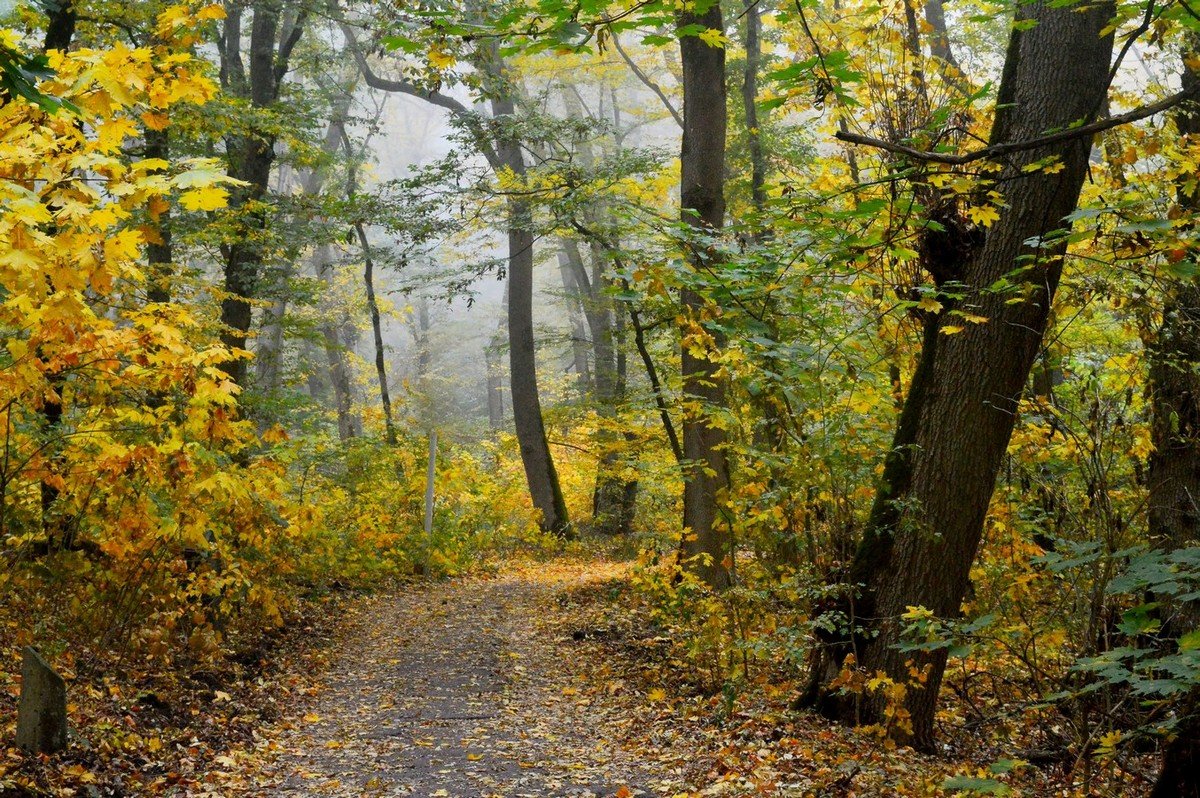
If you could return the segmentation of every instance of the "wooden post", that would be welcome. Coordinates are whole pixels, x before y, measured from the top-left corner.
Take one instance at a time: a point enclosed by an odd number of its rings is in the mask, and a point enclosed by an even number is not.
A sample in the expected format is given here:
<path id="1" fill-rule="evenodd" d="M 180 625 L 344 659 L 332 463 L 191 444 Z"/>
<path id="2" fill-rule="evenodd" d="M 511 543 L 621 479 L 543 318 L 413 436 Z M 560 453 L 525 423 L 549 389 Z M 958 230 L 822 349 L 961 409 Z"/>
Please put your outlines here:
<path id="1" fill-rule="evenodd" d="M 437 445 L 437 434 L 436 429 L 431 429 L 429 435 L 429 452 L 427 478 L 427 482 L 425 494 L 425 507 L 424 528 L 427 538 L 432 538 L 434 494 Z"/>
<path id="2" fill-rule="evenodd" d="M 17 746 L 30 753 L 55 753 L 67 747 L 67 719 L 65 682 L 33 647 L 25 647 L 23 652 L 22 673 L 22 685 L 19 699 L 16 738 Z"/>

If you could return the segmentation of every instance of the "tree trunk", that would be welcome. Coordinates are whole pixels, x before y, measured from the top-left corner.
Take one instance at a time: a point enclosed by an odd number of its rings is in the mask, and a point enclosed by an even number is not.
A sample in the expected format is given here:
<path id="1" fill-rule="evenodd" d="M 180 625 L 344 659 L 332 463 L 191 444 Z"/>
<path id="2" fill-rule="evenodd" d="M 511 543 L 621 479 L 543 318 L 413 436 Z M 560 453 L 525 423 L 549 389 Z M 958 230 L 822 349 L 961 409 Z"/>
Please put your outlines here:
<path id="1" fill-rule="evenodd" d="M 742 95 L 751 166 L 751 203 L 756 213 L 762 214 L 766 202 L 766 160 L 762 140 L 757 102 L 758 78 L 761 56 L 761 11 L 759 0 L 745 0 L 745 24 L 744 41 L 746 53 L 742 85 Z"/>
<path id="2" fill-rule="evenodd" d="M 267 313 L 259 338 L 255 356 L 255 382 L 257 390 L 266 394 L 274 394 L 282 386 L 282 376 L 284 336 L 284 322 L 290 302 L 286 294 L 278 297 Z M 287 282 L 291 275 L 291 269 L 281 275 L 281 281 Z"/>
<path id="3" fill-rule="evenodd" d="M 353 381 L 347 355 L 347 347 L 342 339 L 342 330 L 344 323 L 339 309 L 327 306 L 320 312 L 324 322 L 320 325 L 330 384 L 333 390 L 339 440 L 346 441 L 356 436 L 360 425 L 353 411 Z M 318 277 L 326 285 L 326 296 L 333 295 L 332 271 L 333 267 L 332 247 L 328 244 L 322 244 L 317 249 L 314 259 L 314 266 Z"/>
<path id="4" fill-rule="evenodd" d="M 172 243 L 171 218 L 169 209 L 163 209 L 154 222 L 154 233 L 156 238 L 148 242 L 146 249 L 147 254 L 149 286 L 147 296 L 149 303 L 165 303 L 170 301 L 171 295 L 170 291 L 174 257 Z M 170 162 L 168 131 L 164 130 L 159 131 L 147 129 L 145 133 L 145 150 L 146 158 L 155 158 Z"/>
<path id="5" fill-rule="evenodd" d="M 684 502 L 681 553 L 685 566 L 704 583 L 717 590 L 730 585 L 730 539 L 718 516 L 730 483 L 725 451 L 726 433 L 712 421 L 712 411 L 726 406 L 726 387 L 718 365 L 708 356 L 706 343 L 698 329 L 713 306 L 696 291 L 687 287 L 680 292 L 685 327 L 682 332 L 681 364 L 684 398 L 682 431 L 684 462 Z M 694 35 L 680 36 L 684 127 L 682 136 L 680 197 L 682 220 L 707 236 L 722 230 L 725 206 L 723 191 L 726 133 L 725 48 L 710 45 Z M 706 29 L 725 30 L 719 2 L 713 2 L 704 12 L 683 11 L 678 14 L 679 27 L 698 24 Z M 718 259 L 715 250 L 688 249 L 688 264 L 697 272 L 713 267 Z M 714 346 L 720 347 L 722 340 L 714 331 Z"/>
<path id="6" fill-rule="evenodd" d="M 77 22 L 77 12 L 74 6 L 76 0 L 49 0 L 43 4 L 49 21 L 43 43 L 43 50 L 54 50 L 65 51 L 69 49 L 73 39 Z"/>
<path id="7" fill-rule="evenodd" d="M 252 302 L 258 294 L 259 272 L 265 255 L 258 241 L 267 225 L 265 213 L 256 205 L 267 193 L 268 182 L 275 157 L 275 134 L 264 130 L 254 130 L 227 141 L 229 175 L 245 182 L 245 186 L 234 192 L 231 206 L 236 210 L 250 206 L 253 210 L 243 210 L 236 239 L 223 247 L 225 296 L 221 304 L 222 342 L 231 349 L 246 350 L 252 319 Z M 291 53 L 303 30 L 305 15 L 301 14 L 280 34 L 280 3 L 269 0 L 253 2 L 248 71 L 242 64 L 240 39 L 243 6 L 231 4 L 225 23 L 221 70 L 222 83 L 226 91 L 249 100 L 254 109 L 265 109 L 277 101 L 283 77 L 286 73 Z M 238 357 L 223 367 L 234 382 L 245 387 L 248 371 L 247 360 Z"/>
<path id="8" fill-rule="evenodd" d="M 545 431 L 536 376 L 536 350 L 533 319 L 534 240 L 531 209 L 528 202 L 510 198 L 508 212 L 509 279 L 508 317 L 510 360 L 510 385 L 514 424 L 531 497 L 542 528 L 561 537 L 573 537 L 566 508 Z M 503 144 L 500 149 L 509 158 L 521 163 L 519 176 L 523 176 L 524 168 L 519 146 L 513 142 Z M 496 116 L 511 115 L 511 107 L 507 112 L 497 111 Z"/>
<path id="9" fill-rule="evenodd" d="M 362 249 L 364 261 L 364 280 L 367 300 L 372 327 L 375 356 L 375 366 L 385 424 L 385 436 L 389 445 L 396 445 L 397 439 L 387 376 L 385 349 L 382 333 L 381 316 L 374 286 L 374 263 L 368 238 L 364 226 L 361 222 L 356 222 L 355 229 Z"/>
<path id="10" fill-rule="evenodd" d="M 503 337 L 498 333 L 486 347 L 484 352 L 487 372 L 486 377 L 486 388 L 489 426 L 494 432 L 503 429 L 505 419 L 503 389 L 504 379 L 501 358 L 501 353 L 503 345 Z"/>
<path id="11" fill-rule="evenodd" d="M 569 538 L 574 536 L 546 435 L 537 384 L 536 351 L 533 317 L 534 269 L 534 238 L 532 206 L 518 195 L 507 199 L 508 253 L 508 319 L 511 397 L 515 429 L 532 501 L 542 528 L 560 537 Z M 514 131 L 502 129 L 515 121 L 515 104 L 509 92 L 503 90 L 491 101 L 492 115 L 500 130 L 496 138 L 495 157 L 500 167 L 510 169 L 517 180 L 523 180 L 527 171 L 521 146 Z M 502 83 L 504 76 L 497 49 L 493 46 L 488 67 L 494 79 Z"/>
<path id="12" fill-rule="evenodd" d="M 576 240 L 565 239 L 562 250 L 568 267 L 583 299 L 582 306 L 590 338 L 594 365 L 592 384 L 597 413 L 601 419 L 594 443 L 600 453 L 593 495 L 593 530 L 606 535 L 617 535 L 629 532 L 627 482 L 621 475 L 621 457 L 616 447 L 619 440 L 612 427 L 623 395 L 623 383 L 618 373 L 618 362 L 612 304 L 605 290 L 607 256 L 604 247 L 592 240 L 593 269 L 590 276 Z"/>
<path id="13" fill-rule="evenodd" d="M 844 655 L 852 652 L 867 673 L 884 672 L 897 682 L 910 684 L 902 707 L 909 719 L 893 718 L 893 736 L 924 748 L 932 744 L 934 712 L 947 652 L 898 652 L 906 608 L 920 606 L 945 619 L 958 615 L 998 471 L 1014 425 L 1019 402 L 1040 346 L 1062 267 L 1063 244 L 1051 242 L 1036 250 L 1025 243 L 1062 228 L 1064 218 L 1074 210 L 1087 172 L 1091 138 L 1083 137 L 1058 145 L 1019 152 L 1005 163 L 997 183 L 1006 207 L 982 244 L 960 264 L 955 296 L 939 295 L 943 310 L 929 317 L 922 354 L 904 407 L 867 530 L 853 564 L 849 582 L 864 586 L 860 597 L 846 608 L 864 631 L 832 647 L 825 668 L 836 672 Z M 1023 141 L 1095 116 L 1103 103 L 1113 37 L 1100 35 L 1114 13 L 1111 3 L 1067 9 L 1042 0 L 1019 7 L 1001 84 L 991 142 Z M 847 721 L 877 722 L 885 718 L 883 701 L 871 696 L 861 705 L 828 693 L 826 706 Z M 1021 171 L 1023 166 L 1056 155 L 1064 168 L 1054 173 Z M 956 330 L 963 320 L 948 313 L 956 307 L 988 319 Z M 992 289 L 1003 277 L 1017 286 L 1016 292 Z M 913 683 L 909 665 L 924 673 L 924 685 Z"/>
<path id="14" fill-rule="evenodd" d="M 593 389 L 588 353 L 588 335 L 582 307 L 585 300 L 576 280 L 565 250 L 560 250 L 558 257 L 561 278 L 563 283 L 571 332 L 572 366 L 575 372 L 577 385 L 582 394 L 590 394 Z"/>
<path id="15" fill-rule="evenodd" d="M 1148 462 L 1148 498 L 1149 528 L 1152 545 L 1168 551 L 1200 544 L 1200 283 L 1194 278 L 1170 281 L 1165 289 L 1162 325 L 1155 340 L 1146 345 L 1149 363 L 1148 384 L 1152 422 L 1151 433 L 1154 450 Z M 1175 739 L 1164 748 L 1162 769 L 1151 798 L 1200 798 L 1200 695 L 1194 690 L 1183 710 Z M 1165 636 L 1176 637 L 1200 627 L 1200 611 L 1195 600 L 1184 604 L 1163 601 Z M 1178 134 L 1192 141 L 1200 136 L 1200 108 L 1190 102 L 1173 115 Z M 1190 35 L 1183 51 L 1182 89 L 1200 84 L 1200 73 L 1187 64 L 1200 50 L 1200 35 Z M 1200 211 L 1200 192 L 1189 193 L 1182 183 L 1177 189 L 1177 203 L 1193 216 Z"/>

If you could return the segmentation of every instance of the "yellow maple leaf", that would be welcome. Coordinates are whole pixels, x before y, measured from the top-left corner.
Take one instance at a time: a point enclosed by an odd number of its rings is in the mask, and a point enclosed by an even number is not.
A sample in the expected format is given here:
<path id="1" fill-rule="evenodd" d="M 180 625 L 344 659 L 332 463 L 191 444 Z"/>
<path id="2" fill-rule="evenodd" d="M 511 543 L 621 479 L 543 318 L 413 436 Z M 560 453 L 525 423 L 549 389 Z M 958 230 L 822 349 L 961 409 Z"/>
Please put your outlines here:
<path id="1" fill-rule="evenodd" d="M 449 69 L 455 65 L 457 59 L 453 54 L 446 51 L 437 45 L 432 45 L 428 51 L 427 58 L 432 67 L 439 70 Z"/>
<path id="2" fill-rule="evenodd" d="M 711 47 L 722 48 L 727 44 L 728 38 L 719 30 L 714 28 L 710 28 L 698 34 L 698 38 L 707 44 Z"/>
<path id="3" fill-rule="evenodd" d="M 1000 219 L 1000 215 L 997 209 L 991 205 L 985 205 L 981 206 L 972 206 L 968 208 L 966 212 L 971 221 L 984 227 L 989 227 L 996 221 Z"/>
<path id="4" fill-rule="evenodd" d="M 228 199 L 228 193 L 225 189 L 215 186 L 203 186 L 184 192 L 180 198 L 180 203 L 184 208 L 194 211 L 211 211 L 225 207 Z"/>

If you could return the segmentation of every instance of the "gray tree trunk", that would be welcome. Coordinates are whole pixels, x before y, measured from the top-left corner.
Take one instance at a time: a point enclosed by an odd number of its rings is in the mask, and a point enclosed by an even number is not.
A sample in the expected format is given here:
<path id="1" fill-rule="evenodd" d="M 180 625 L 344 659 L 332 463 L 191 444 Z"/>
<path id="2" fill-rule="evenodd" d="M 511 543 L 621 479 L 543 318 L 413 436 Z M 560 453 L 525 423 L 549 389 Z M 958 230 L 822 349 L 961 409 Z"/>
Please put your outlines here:
<path id="1" fill-rule="evenodd" d="M 591 394 L 593 389 L 588 351 L 589 340 L 583 310 L 584 297 L 581 292 L 565 251 L 560 249 L 558 256 L 560 274 L 563 284 L 571 332 L 572 367 L 575 373 L 577 386 L 584 395 Z"/>
<path id="2" fill-rule="evenodd" d="M 220 76 L 224 90 L 234 96 L 248 100 L 255 109 L 264 109 L 276 102 L 292 53 L 302 34 L 307 15 L 302 12 L 280 30 L 281 3 L 270 0 L 257 0 L 247 4 L 228 4 L 222 39 Z M 258 296 L 259 273 L 265 256 L 257 242 L 268 221 L 261 210 L 242 213 L 240 234 L 233 242 L 223 246 L 225 297 L 221 304 L 222 339 L 225 346 L 245 350 L 252 321 L 252 300 Z M 228 175 L 245 182 L 245 186 L 233 192 L 231 204 L 234 211 L 265 197 L 275 156 L 275 134 L 265 130 L 227 139 Z M 242 20 L 247 6 L 252 10 L 248 68 L 242 61 Z M 244 386 L 247 380 L 247 361 L 238 358 L 223 367 L 234 382 Z"/>
<path id="3" fill-rule="evenodd" d="M 369 312 L 372 326 L 375 367 L 381 402 L 384 415 L 386 441 L 391 445 L 398 443 L 389 388 L 386 363 L 386 352 L 383 338 L 381 316 L 374 285 L 374 262 L 368 237 L 364 225 L 359 221 L 355 227 L 364 258 L 364 281 Z"/>

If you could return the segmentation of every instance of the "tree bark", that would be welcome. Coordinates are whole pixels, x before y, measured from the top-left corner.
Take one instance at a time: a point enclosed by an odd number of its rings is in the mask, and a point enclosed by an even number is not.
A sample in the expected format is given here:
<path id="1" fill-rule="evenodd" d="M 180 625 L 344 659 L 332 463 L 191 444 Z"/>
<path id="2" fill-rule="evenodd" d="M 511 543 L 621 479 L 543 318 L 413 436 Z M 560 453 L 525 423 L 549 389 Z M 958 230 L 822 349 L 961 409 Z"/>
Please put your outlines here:
<path id="1" fill-rule="evenodd" d="M 78 16 L 75 6 L 75 0 L 49 0 L 45 3 L 48 22 L 42 50 L 53 50 L 66 51 L 70 46 L 74 37 Z"/>
<path id="2" fill-rule="evenodd" d="M 157 239 L 149 242 L 146 249 L 147 254 L 149 285 L 147 296 L 150 303 L 165 303 L 171 300 L 171 283 L 174 257 L 172 243 L 171 218 L 169 209 L 163 209 L 154 224 Z M 145 133 L 145 153 L 147 158 L 154 158 L 170 161 L 170 146 L 168 132 L 164 130 L 159 131 L 147 129 Z"/>
<path id="3" fill-rule="evenodd" d="M 745 26 L 744 39 L 746 54 L 741 87 L 751 166 L 751 203 L 756 212 L 761 214 L 766 204 L 766 159 L 762 141 L 757 103 L 758 79 L 761 57 L 761 9 L 758 0 L 744 0 L 744 12 Z"/>
<path id="4" fill-rule="evenodd" d="M 902 708 L 909 721 L 892 727 L 896 738 L 926 748 L 932 745 L 934 711 L 946 660 L 946 652 L 898 652 L 906 607 L 921 606 L 943 619 L 958 615 L 996 478 L 1013 429 L 1020 399 L 1039 349 L 1062 268 L 1062 240 L 1034 248 L 1025 243 L 1064 228 L 1064 218 L 1074 210 L 1087 169 L 1091 138 L 1084 138 L 1017 153 L 1004 163 L 997 185 L 1007 206 L 982 243 L 961 264 L 953 294 L 939 295 L 943 310 L 928 317 L 922 354 L 901 417 L 867 529 L 852 567 L 850 583 L 862 585 L 861 595 L 845 609 L 863 630 L 831 647 L 824 662 L 826 678 L 850 652 L 868 673 L 882 672 L 909 687 Z M 1113 37 L 1100 35 L 1114 13 L 1111 3 L 1066 9 L 1042 0 L 1019 7 L 1001 83 L 991 142 L 1021 141 L 1094 117 L 1103 103 Z M 824 707 L 847 721 L 877 722 L 885 717 L 883 700 L 870 696 L 861 705 L 826 692 Z M 1061 159 L 1061 171 L 1024 173 L 1021 168 L 1051 155 Z M 987 322 L 964 325 L 948 312 L 957 307 L 987 318 Z M 992 289 L 1003 278 L 1014 284 L 1015 292 Z M 923 673 L 924 685 L 915 683 L 909 667 Z"/>
<path id="5" fill-rule="evenodd" d="M 684 400 L 682 430 L 684 462 L 684 501 L 681 555 L 686 568 L 712 589 L 722 589 L 730 585 L 730 539 L 718 516 L 729 486 L 725 431 L 713 421 L 712 411 L 726 406 L 726 386 L 718 364 L 711 359 L 706 344 L 689 325 L 702 325 L 712 306 L 698 291 L 687 287 L 680 292 L 685 327 L 682 332 L 681 360 Z M 726 122 L 725 48 L 710 45 L 694 35 L 680 36 L 684 124 L 681 148 L 681 219 L 705 236 L 721 231 L 724 223 L 725 201 L 723 191 L 725 164 Z M 677 14 L 679 27 L 698 24 L 706 29 L 725 30 L 719 2 L 711 2 L 706 9 L 686 10 Z M 715 249 L 691 247 L 688 252 L 689 265 L 697 272 L 714 267 L 718 259 Z M 720 335 L 712 332 L 716 348 L 723 344 Z"/>
<path id="6" fill-rule="evenodd" d="M 571 333 L 572 367 L 575 371 L 577 388 L 584 394 L 592 394 L 593 388 L 588 351 L 589 340 L 583 310 L 584 299 L 565 250 L 566 243 L 564 241 L 558 255 L 560 274 L 563 284 Z"/>
<path id="7" fill-rule="evenodd" d="M 1170 281 L 1165 288 L 1163 319 L 1155 340 L 1146 345 L 1149 363 L 1148 384 L 1152 421 L 1151 436 L 1154 448 L 1148 464 L 1148 504 L 1151 545 L 1169 551 L 1200 544 L 1200 283 L 1194 278 Z M 1200 798 L 1200 693 L 1194 690 L 1183 708 L 1175 738 L 1164 747 L 1162 768 L 1151 798 Z M 1176 637 L 1200 627 L 1199 602 L 1162 601 L 1165 637 Z M 1177 133 L 1191 142 L 1200 136 L 1200 108 L 1194 102 L 1182 105 L 1174 116 Z M 1200 84 L 1200 73 L 1187 63 L 1200 52 L 1200 35 L 1189 35 L 1183 49 L 1182 88 L 1187 89 Z M 1189 193 L 1181 183 L 1176 190 L 1178 205 L 1194 217 L 1200 210 L 1200 192 Z"/>
<path id="8" fill-rule="evenodd" d="M 531 497 L 542 528 L 561 537 L 573 537 L 572 530 L 545 431 L 536 376 L 536 349 L 532 309 L 534 261 L 534 237 L 532 229 L 532 211 L 528 203 L 515 197 L 508 200 L 508 237 L 509 257 L 508 314 L 511 396 L 514 424 Z M 519 145 L 515 140 L 501 140 L 497 149 L 518 178 L 525 176 L 525 167 Z M 513 114 L 511 101 L 493 100 L 494 117 L 502 118 Z"/>
<path id="9" fill-rule="evenodd" d="M 245 350 L 252 322 L 252 302 L 258 294 L 259 274 L 265 255 L 259 240 L 267 225 L 266 217 L 258 203 L 265 197 L 275 156 L 275 134 L 265 130 L 252 130 L 227 140 L 230 176 L 245 182 L 245 186 L 234 192 L 231 205 L 235 209 L 243 209 L 239 233 L 233 241 L 223 247 L 225 296 L 221 304 L 222 342 L 232 349 Z M 227 13 L 223 37 L 221 76 L 226 91 L 249 100 L 254 109 L 266 109 L 278 100 L 282 80 L 287 71 L 291 54 L 302 33 L 307 16 L 301 13 L 285 27 L 284 36 L 280 36 L 280 4 L 274 0 L 258 0 L 250 5 L 253 11 L 249 44 L 248 71 L 241 61 L 241 29 L 243 6 L 235 4 Z M 245 387 L 248 371 L 247 360 L 238 357 L 223 367 L 234 382 Z"/>
<path id="10" fill-rule="evenodd" d="M 355 228 L 364 257 L 364 281 L 368 306 L 372 327 L 375 356 L 374 360 L 382 408 L 384 415 L 386 441 L 393 446 L 397 444 L 397 437 L 389 388 L 386 365 L 386 352 L 383 339 L 381 317 L 374 285 L 374 263 L 369 241 L 363 223 L 356 221 Z"/>

